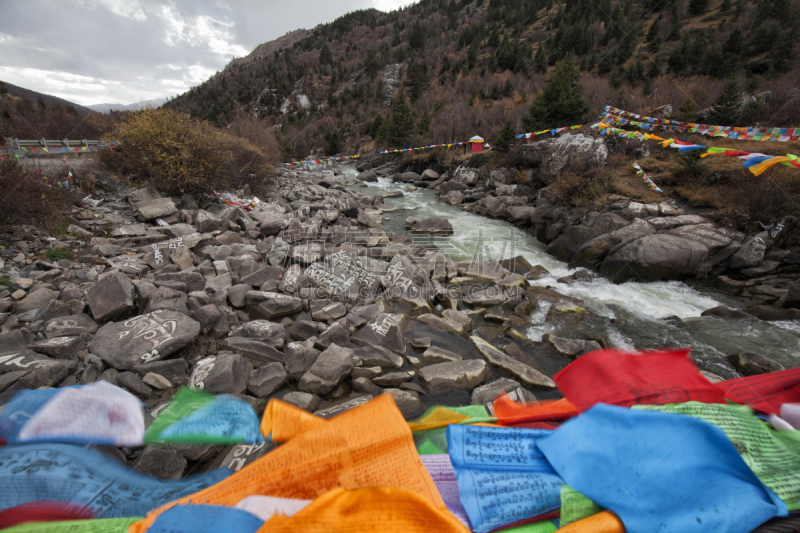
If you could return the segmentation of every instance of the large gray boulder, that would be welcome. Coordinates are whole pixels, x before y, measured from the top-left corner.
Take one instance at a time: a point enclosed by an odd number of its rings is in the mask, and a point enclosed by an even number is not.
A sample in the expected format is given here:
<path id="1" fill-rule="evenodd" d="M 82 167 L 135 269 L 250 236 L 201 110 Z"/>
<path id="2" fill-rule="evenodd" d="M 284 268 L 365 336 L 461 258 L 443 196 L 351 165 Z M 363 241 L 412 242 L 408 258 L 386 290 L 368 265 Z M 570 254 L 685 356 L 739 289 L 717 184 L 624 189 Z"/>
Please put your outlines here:
<path id="1" fill-rule="evenodd" d="M 45 329 L 45 336 L 49 338 L 65 336 L 72 336 L 95 333 L 98 329 L 97 323 L 87 314 L 79 314 L 53 318 L 46 322 Z"/>
<path id="2" fill-rule="evenodd" d="M 60 293 L 46 288 L 41 288 L 32 292 L 31 292 L 20 301 L 17 304 L 16 310 L 17 314 L 21 314 L 36 310 L 37 311 L 36 315 L 40 314 L 47 308 L 51 301 L 59 298 Z"/>
<path id="3" fill-rule="evenodd" d="M 319 355 L 313 365 L 302 377 L 299 382 L 298 387 L 301 391 L 319 395 L 326 394 L 330 392 L 349 375 L 353 368 L 353 350 L 342 347 L 332 343 L 326 350 Z"/>
<path id="4" fill-rule="evenodd" d="M 452 181 L 467 186 L 475 185 L 481 179 L 481 171 L 478 169 L 463 167 L 458 167 L 453 175 Z"/>
<path id="5" fill-rule="evenodd" d="M 467 390 L 472 389 L 484 382 L 490 373 L 489 365 L 484 361 L 475 359 L 434 364 L 420 369 L 419 374 L 420 381 L 431 389 L 433 393 L 438 393 L 456 390 Z"/>
<path id="6" fill-rule="evenodd" d="M 547 249 L 547 253 L 567 262 L 571 261 L 581 247 L 585 244 L 598 236 L 598 232 L 592 228 L 581 224 L 581 225 L 568 226 L 562 234 L 548 245 Z"/>
<path id="7" fill-rule="evenodd" d="M 536 401 L 536 396 L 522 387 L 521 384 L 514 380 L 506 378 L 500 378 L 492 382 L 478 387 L 472 392 L 471 401 L 473 405 L 478 404 L 482 405 L 494 401 L 498 395 L 504 392 L 508 393 L 511 398 L 516 400 L 519 399 L 525 401 Z"/>
<path id="8" fill-rule="evenodd" d="M 215 393 L 239 394 L 244 392 L 247 386 L 248 380 L 253 369 L 252 364 L 241 355 L 230 353 L 220 353 L 220 354 L 202 359 L 196 363 L 189 382 L 189 387 L 209 391 Z"/>
<path id="9" fill-rule="evenodd" d="M 470 335 L 470 339 L 481 354 L 489 363 L 505 369 L 514 374 L 520 379 L 529 384 L 549 388 L 556 388 L 555 382 L 547 376 L 533 368 L 504 353 L 480 337 Z"/>
<path id="10" fill-rule="evenodd" d="M 604 166 L 609 154 L 605 139 L 599 136 L 595 137 L 587 135 L 566 133 L 557 138 L 546 139 L 535 143 L 522 145 L 518 150 L 518 155 L 529 165 L 534 169 L 534 176 L 546 185 L 554 181 L 562 169 L 572 167 Z"/>
<path id="11" fill-rule="evenodd" d="M 99 329 L 89 345 L 90 352 L 96 354 L 107 364 L 119 370 L 129 370 L 139 364 L 163 359 L 189 344 L 200 334 L 200 323 L 181 313 L 164 310 L 159 310 L 121 322 L 107 324 Z"/>
<path id="12" fill-rule="evenodd" d="M 259 398 L 267 398 L 276 392 L 289 378 L 289 377 L 283 364 L 277 362 L 265 365 L 252 371 L 247 382 L 247 390 L 255 396 Z"/>
<path id="13" fill-rule="evenodd" d="M 447 219 L 443 217 L 432 217 L 425 219 L 412 219 L 410 226 L 407 221 L 406 226 L 410 229 L 415 232 L 434 234 L 453 234 L 453 227 Z"/>
<path id="14" fill-rule="evenodd" d="M 573 257 L 570 266 L 575 267 L 580 267 L 595 268 L 601 263 L 608 253 L 644 236 L 654 234 L 655 230 L 648 222 L 641 219 L 637 219 L 623 227 L 602 235 L 582 244 Z"/>
<path id="15" fill-rule="evenodd" d="M 643 237 L 626 245 L 617 251 L 608 255 L 600 265 L 600 273 L 616 282 L 622 282 L 630 280 L 655 281 L 663 279 L 681 279 L 698 277 L 704 262 L 709 254 L 709 248 L 698 242 L 667 234 L 656 234 Z"/>
<path id="16" fill-rule="evenodd" d="M 149 221 L 168 216 L 176 213 L 177 209 L 172 199 L 167 197 L 150 200 L 134 204 L 134 211 L 138 219 L 144 221 Z"/>
<path id="17" fill-rule="evenodd" d="M 759 266 L 764 261 L 764 257 L 766 250 L 769 237 L 769 233 L 765 231 L 747 239 L 743 242 L 741 247 L 731 258 L 731 268 L 738 269 L 754 268 Z"/>
<path id="18" fill-rule="evenodd" d="M 242 337 L 262 342 L 274 348 L 280 349 L 285 345 L 286 339 L 286 332 L 283 326 L 277 323 L 264 320 L 253 320 L 243 324 L 232 331 L 229 336 L 232 337 Z"/>

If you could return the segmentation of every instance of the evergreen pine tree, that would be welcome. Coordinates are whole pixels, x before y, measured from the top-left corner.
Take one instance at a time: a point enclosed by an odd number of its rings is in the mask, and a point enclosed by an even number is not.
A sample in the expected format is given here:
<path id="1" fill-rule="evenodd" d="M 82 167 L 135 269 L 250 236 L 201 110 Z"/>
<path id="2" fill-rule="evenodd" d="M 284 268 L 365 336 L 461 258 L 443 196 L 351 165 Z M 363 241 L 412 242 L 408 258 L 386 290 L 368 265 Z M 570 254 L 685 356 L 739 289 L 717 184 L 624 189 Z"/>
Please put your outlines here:
<path id="1" fill-rule="evenodd" d="M 319 63 L 322 65 L 333 65 L 333 60 L 332 55 L 326 43 L 323 43 L 319 56 Z"/>
<path id="2" fill-rule="evenodd" d="M 695 122 L 697 118 L 696 115 L 696 106 L 694 102 L 691 98 L 687 98 L 682 105 L 678 107 L 679 116 L 678 118 L 683 121 L 690 122 Z"/>
<path id="3" fill-rule="evenodd" d="M 737 62 L 741 57 L 745 50 L 744 35 L 740 28 L 736 27 L 731 33 L 724 44 L 723 48 L 723 52 L 728 55 L 733 57 Z"/>
<path id="4" fill-rule="evenodd" d="M 423 138 L 428 135 L 430 128 L 430 123 L 431 121 L 427 109 L 424 109 L 418 121 L 417 126 L 417 131 L 419 135 Z"/>
<path id="5" fill-rule="evenodd" d="M 469 49 L 467 57 L 467 64 L 469 71 L 475 68 L 477 64 L 478 58 L 478 49 L 477 42 L 473 40 L 473 42 Z"/>
<path id="6" fill-rule="evenodd" d="M 495 149 L 501 153 L 508 153 L 513 143 L 516 136 L 515 131 L 510 121 L 507 121 L 504 125 L 494 143 Z"/>
<path id="7" fill-rule="evenodd" d="M 649 43 L 647 47 L 647 51 L 654 54 L 659 52 L 662 42 L 661 34 L 657 34 L 655 38 Z"/>
<path id="8" fill-rule="evenodd" d="M 737 19 L 741 17 L 744 13 L 744 7 L 745 9 L 744 0 L 737 0 L 735 14 Z"/>
<path id="9" fill-rule="evenodd" d="M 646 38 L 647 42 L 652 42 L 656 37 L 660 35 L 660 29 L 661 15 L 659 15 L 654 21 L 651 25 L 647 34 Z"/>
<path id="10" fill-rule="evenodd" d="M 412 49 L 423 49 L 425 41 L 426 38 L 425 29 L 418 21 L 413 27 L 410 35 L 409 44 Z"/>
<path id="11" fill-rule="evenodd" d="M 715 101 L 715 103 L 708 115 L 709 120 L 713 125 L 734 126 L 738 124 L 739 112 L 741 105 L 741 100 L 739 88 L 737 81 L 732 80 L 726 83 L 722 91 Z"/>
<path id="12" fill-rule="evenodd" d="M 668 36 L 668 40 L 673 41 L 678 41 L 681 37 L 681 31 L 682 25 L 680 15 L 678 9 L 678 2 L 673 3 L 671 18 L 671 28 L 670 32 Z"/>
<path id="13" fill-rule="evenodd" d="M 325 143 L 324 148 L 325 152 L 328 156 L 332 156 L 339 152 L 341 147 L 341 138 L 338 130 L 334 128 L 328 131 L 325 137 Z"/>
<path id="14" fill-rule="evenodd" d="M 534 71 L 537 73 L 546 73 L 547 69 L 547 61 L 544 52 L 544 46 L 540 45 L 535 56 L 534 61 Z"/>
<path id="15" fill-rule="evenodd" d="M 689 10 L 690 14 L 697 16 L 703 14 L 707 11 L 708 7 L 709 0 L 689 0 Z"/>
<path id="16" fill-rule="evenodd" d="M 571 58 L 567 58 L 557 63 L 555 71 L 548 80 L 545 88 L 536 98 L 529 108 L 530 115 L 522 120 L 524 127 L 529 130 L 538 129 L 542 127 L 570 125 L 580 123 L 585 115 L 589 110 L 589 104 L 583 99 L 582 88 L 579 82 L 580 74 L 573 63 Z"/>
<path id="17" fill-rule="evenodd" d="M 731 9 L 732 5 L 731 0 L 723 0 L 722 4 L 720 6 L 720 11 L 725 12 L 729 11 Z"/>
<path id="18" fill-rule="evenodd" d="M 411 110 L 405 92 L 401 89 L 396 92 L 392 105 L 391 116 L 388 141 L 393 148 L 406 148 L 414 133 L 414 123 Z"/>
<path id="19" fill-rule="evenodd" d="M 514 93 L 514 86 L 510 79 L 507 79 L 502 92 L 503 97 L 510 98 L 508 97 L 513 97 Z"/>

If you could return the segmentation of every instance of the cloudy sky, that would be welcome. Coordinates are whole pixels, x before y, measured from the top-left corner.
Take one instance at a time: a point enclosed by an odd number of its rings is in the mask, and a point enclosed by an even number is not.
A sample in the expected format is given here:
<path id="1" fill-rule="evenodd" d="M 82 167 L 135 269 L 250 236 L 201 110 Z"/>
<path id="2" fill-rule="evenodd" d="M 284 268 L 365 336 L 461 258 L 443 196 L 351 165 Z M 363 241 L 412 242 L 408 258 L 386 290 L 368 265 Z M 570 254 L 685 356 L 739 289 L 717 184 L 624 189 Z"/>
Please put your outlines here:
<path id="1" fill-rule="evenodd" d="M 259 44 L 272 40 L 298 28 L 312 28 L 318 24 L 329 22 L 348 12 L 372 7 L 385 11 L 412 4 L 415 0 L 72 0 L 31 0 L 23 2 L 3 1 L 0 23 L 0 80 L 29 89 L 61 97 L 82 105 L 109 103 L 127 104 L 176 95 L 203 81 L 226 65 L 232 58 L 246 55 Z"/>

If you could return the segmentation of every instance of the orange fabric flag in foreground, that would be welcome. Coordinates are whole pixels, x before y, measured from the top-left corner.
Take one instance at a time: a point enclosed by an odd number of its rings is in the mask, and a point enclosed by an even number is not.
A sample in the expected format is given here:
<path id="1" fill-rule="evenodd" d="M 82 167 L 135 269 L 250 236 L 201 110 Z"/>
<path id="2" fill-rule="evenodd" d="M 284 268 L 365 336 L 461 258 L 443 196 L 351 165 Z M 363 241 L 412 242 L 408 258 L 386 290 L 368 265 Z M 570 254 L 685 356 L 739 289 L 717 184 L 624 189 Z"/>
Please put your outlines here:
<path id="1" fill-rule="evenodd" d="M 266 425 L 273 435 L 292 436 L 286 443 L 219 483 L 185 498 L 170 503 L 152 512 L 143 520 L 131 526 L 129 533 L 144 533 L 160 513 L 177 504 L 204 504 L 234 506 L 247 496 L 258 495 L 302 499 L 314 499 L 334 488 L 393 487 L 415 492 L 424 500 L 446 512 L 444 503 L 434 483 L 417 453 L 409 427 L 389 395 L 381 395 L 375 399 L 316 425 L 304 415 L 299 416 L 294 406 L 274 399 L 270 401 L 262 428 Z M 292 429 L 285 431 L 279 427 L 282 422 L 290 423 Z"/>
<path id="2" fill-rule="evenodd" d="M 260 431 L 265 438 L 270 435 L 273 442 L 280 443 L 288 441 L 300 434 L 325 424 L 326 420 L 294 405 L 279 401 L 270 401 L 264 413 L 261 424 Z"/>
<path id="3" fill-rule="evenodd" d="M 499 424 L 506 426 L 529 422 L 565 420 L 579 414 L 577 407 L 565 398 L 557 400 L 546 400 L 535 402 L 515 403 L 505 392 L 496 398 L 494 405 L 495 414 Z"/>
<path id="4" fill-rule="evenodd" d="M 366 488 L 351 490 L 338 488 L 330 491 L 315 500 L 305 508 L 291 517 L 276 515 L 264 524 L 256 533 L 383 533 L 388 532 L 419 533 L 466 533 L 467 529 L 446 509 L 438 509 L 418 493 L 402 489 L 386 488 Z"/>
<path id="5" fill-rule="evenodd" d="M 609 511 L 604 511 L 577 521 L 557 530 L 555 533 L 626 533 L 625 527 L 621 520 L 613 513 Z M 258 531 L 264 531 L 263 528 Z"/>

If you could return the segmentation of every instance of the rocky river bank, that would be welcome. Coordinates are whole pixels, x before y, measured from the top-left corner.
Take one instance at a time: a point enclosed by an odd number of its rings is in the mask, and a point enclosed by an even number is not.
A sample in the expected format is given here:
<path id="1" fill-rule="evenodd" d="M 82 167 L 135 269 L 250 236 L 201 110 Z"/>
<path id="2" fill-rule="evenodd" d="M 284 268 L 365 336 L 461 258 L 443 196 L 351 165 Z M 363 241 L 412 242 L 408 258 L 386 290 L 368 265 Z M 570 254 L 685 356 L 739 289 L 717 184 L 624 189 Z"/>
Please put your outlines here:
<path id="1" fill-rule="evenodd" d="M 167 198 L 150 189 L 114 189 L 71 214 L 70 238 L 58 240 L 30 226 L 16 228 L 2 253 L 5 284 L 0 293 L 0 393 L 6 402 L 17 390 L 67 386 L 104 380 L 137 394 L 151 418 L 182 385 L 238 396 L 262 413 L 269 398 L 279 398 L 327 418 L 384 393 L 392 394 L 404 417 L 413 419 L 431 405 L 490 404 L 501 390 L 520 400 L 560 398 L 551 377 L 581 355 L 616 343 L 595 333 L 602 326 L 624 327 L 626 320 L 598 315 L 581 299 L 535 283 L 549 272 L 518 254 L 454 261 L 441 243 L 455 231 L 446 217 L 404 217 L 405 231 L 388 231 L 384 226 L 396 210 L 385 203 L 419 188 L 437 188 L 441 200 L 478 214 L 507 220 L 546 243 L 550 253 L 614 278 L 632 273 L 647 279 L 694 276 L 706 271 L 761 305 L 743 312 L 718 307 L 707 312 L 745 322 L 794 318 L 793 250 L 777 252 L 763 235 L 751 237 L 716 226 L 667 203 L 651 206 L 619 199 L 609 211 L 590 213 L 549 205 L 542 187 L 514 184 L 512 171 L 460 168 L 451 173 L 400 172 L 396 162 L 366 159 L 358 176 L 330 169 L 280 169 L 268 196 L 251 210 L 190 196 Z M 232 446 L 150 446 L 116 451 L 118 457 L 140 470 L 168 479 L 222 465 L 237 470 L 269 450 L 273 444 Z M 711 381 L 784 368 L 779 363 L 758 354 L 734 353 L 726 364 L 703 368 Z M 386 194 L 363 195 L 356 185 L 383 176 L 402 182 Z M 534 320 L 547 323 L 551 333 L 534 340 L 527 332 Z M 43 259 L 47 250 L 70 250 L 71 259 Z M 581 269 L 559 283 L 579 282 L 595 275 Z"/>

